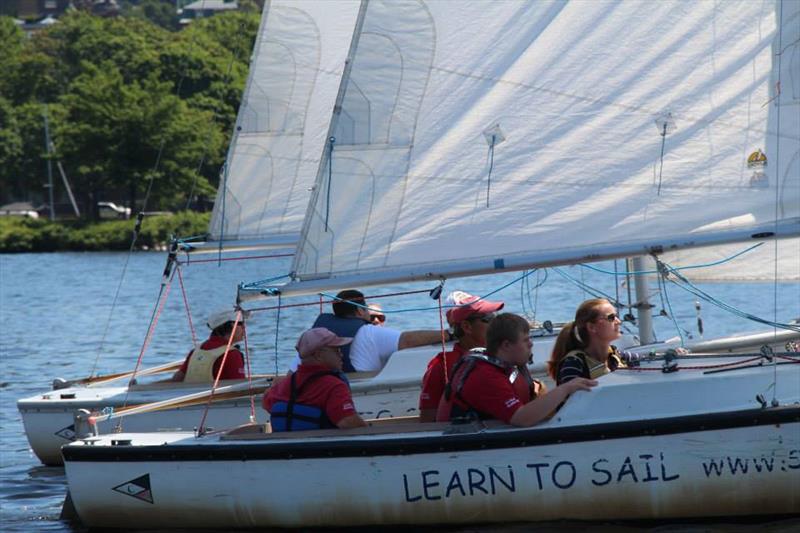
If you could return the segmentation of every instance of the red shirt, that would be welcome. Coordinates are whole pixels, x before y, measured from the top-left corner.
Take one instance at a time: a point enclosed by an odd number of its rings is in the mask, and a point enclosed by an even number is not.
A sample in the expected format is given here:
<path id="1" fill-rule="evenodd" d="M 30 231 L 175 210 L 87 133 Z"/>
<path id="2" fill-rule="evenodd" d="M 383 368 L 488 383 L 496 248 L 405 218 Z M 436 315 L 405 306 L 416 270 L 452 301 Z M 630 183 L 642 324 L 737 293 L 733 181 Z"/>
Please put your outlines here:
<path id="1" fill-rule="evenodd" d="M 244 379 L 246 376 L 244 358 L 241 352 L 233 346 L 228 352 L 227 358 L 225 360 L 225 366 L 220 377 L 221 380 L 232 379 Z M 227 337 L 212 336 L 200 345 L 200 349 L 207 350 L 211 350 L 223 346 L 227 346 L 228 341 Z M 217 358 L 213 365 L 212 372 L 215 379 L 222 363 L 225 354 Z M 191 350 L 179 370 L 185 375 L 194 350 Z"/>
<path id="2" fill-rule="evenodd" d="M 430 360 L 422 382 L 422 387 L 419 402 L 419 407 L 420 411 L 427 409 L 436 410 L 443 395 L 446 383 L 446 377 L 451 377 L 453 367 L 458 360 L 464 355 L 468 353 L 459 343 L 455 343 L 452 351 L 444 352 L 440 352 Z M 447 373 L 445 375 L 445 360 L 446 362 Z"/>
<path id="3" fill-rule="evenodd" d="M 346 417 L 357 414 L 349 387 L 345 382 L 336 376 L 326 375 L 317 378 L 301 391 L 300 395 L 296 398 L 296 403 L 316 407 L 324 411 L 332 423 L 336 424 Z M 265 395 L 263 401 L 263 408 L 269 412 L 276 401 L 289 402 L 291 381 L 288 377 L 281 380 L 270 388 Z M 297 377 L 295 378 L 296 386 L 299 389 L 310 375 L 321 372 L 330 371 L 327 367 L 320 365 L 301 364 L 296 371 Z"/>
<path id="4" fill-rule="evenodd" d="M 530 389 L 524 376 L 518 374 L 513 385 L 509 380 L 509 376 L 514 372 L 514 368 L 504 369 L 483 361 L 477 361 L 467 377 L 460 394 L 463 401 L 457 398 L 454 390 L 448 402 L 443 396 L 438 407 L 436 421 L 449 421 L 453 402 L 465 409 L 471 408 L 491 417 L 509 423 L 514 413 L 531 399 Z M 465 365 L 458 370 L 459 375 L 469 367 Z"/>

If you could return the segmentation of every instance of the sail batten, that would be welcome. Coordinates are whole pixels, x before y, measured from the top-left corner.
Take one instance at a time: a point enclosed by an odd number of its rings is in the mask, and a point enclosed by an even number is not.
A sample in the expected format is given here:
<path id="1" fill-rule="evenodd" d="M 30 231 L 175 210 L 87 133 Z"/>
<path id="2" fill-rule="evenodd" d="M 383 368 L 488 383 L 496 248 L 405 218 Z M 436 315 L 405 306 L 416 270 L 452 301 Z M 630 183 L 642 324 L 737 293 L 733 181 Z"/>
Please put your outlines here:
<path id="1" fill-rule="evenodd" d="M 328 171 L 319 174 L 292 269 L 298 285 L 316 280 L 351 280 L 361 286 L 369 279 L 414 279 L 493 271 L 494 261 L 539 266 L 643 253 L 656 248 L 678 248 L 748 239 L 772 226 L 784 228 L 783 236 L 797 235 L 796 219 L 800 216 L 800 127 L 800 101 L 788 61 L 783 61 L 781 91 L 777 91 L 776 39 L 796 43 L 784 56 L 798 52 L 797 20 L 798 2 L 771 3 L 653 2 L 427 2 L 419 0 L 370 1 L 367 5 L 340 112 L 332 124 L 335 140 Z"/>

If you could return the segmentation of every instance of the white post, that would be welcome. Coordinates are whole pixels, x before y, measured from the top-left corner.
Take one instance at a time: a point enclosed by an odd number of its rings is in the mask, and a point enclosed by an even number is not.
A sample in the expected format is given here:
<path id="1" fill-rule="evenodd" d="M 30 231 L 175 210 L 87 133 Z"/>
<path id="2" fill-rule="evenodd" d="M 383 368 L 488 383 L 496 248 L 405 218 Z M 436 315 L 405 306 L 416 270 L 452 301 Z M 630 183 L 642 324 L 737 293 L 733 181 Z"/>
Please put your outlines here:
<path id="1" fill-rule="evenodd" d="M 634 271 L 634 280 L 636 299 L 634 306 L 637 310 L 637 319 L 639 331 L 639 336 L 641 344 L 649 344 L 655 341 L 652 324 L 652 315 L 651 310 L 653 306 L 649 301 L 648 293 L 649 291 L 647 275 L 641 272 L 654 269 L 653 261 L 644 256 L 633 257 L 632 263 Z"/>

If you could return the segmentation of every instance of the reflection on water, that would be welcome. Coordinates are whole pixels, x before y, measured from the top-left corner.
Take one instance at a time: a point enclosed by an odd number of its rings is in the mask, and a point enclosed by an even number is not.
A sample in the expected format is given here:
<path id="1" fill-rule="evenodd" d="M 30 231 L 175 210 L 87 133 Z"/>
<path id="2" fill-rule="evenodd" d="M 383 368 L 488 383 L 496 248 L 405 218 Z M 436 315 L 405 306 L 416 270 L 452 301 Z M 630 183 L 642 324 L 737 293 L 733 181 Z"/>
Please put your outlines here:
<path id="1" fill-rule="evenodd" d="M 4 373 L 0 385 L 0 525 L 4 532 L 50 531 L 73 532 L 82 530 L 59 519 L 67 481 L 62 468 L 42 467 L 28 447 L 15 400 L 49 390 L 54 377 L 74 378 L 89 375 L 94 367 L 102 374 L 131 370 L 139 354 L 159 288 L 165 257 L 163 253 L 133 253 L 110 322 L 109 317 L 126 255 L 118 253 L 0 254 L 0 356 Z M 200 337 L 207 333 L 203 325 L 208 313 L 233 303 L 237 284 L 287 273 L 290 267 L 289 259 L 268 260 L 189 265 L 183 271 L 193 323 Z M 247 326 L 254 373 L 285 370 L 294 353 L 293 346 L 300 331 L 309 326 L 320 309 L 316 306 L 283 309 L 278 323 L 275 310 L 255 314 Z M 622 531 L 798 531 L 800 519 L 755 524 L 739 519 L 709 522 L 651 523 L 593 523 L 577 522 L 450 528 L 445 531 L 561 531 L 565 530 Z M 534 293 L 523 293 L 518 282 L 491 297 L 505 301 L 507 311 L 535 313 L 536 320 L 568 321 L 578 303 L 590 296 L 556 275 Z M 800 283 L 779 286 L 777 303 L 772 301 L 773 285 L 751 284 L 734 286 L 710 285 L 703 287 L 719 299 L 760 316 L 785 320 L 800 316 Z M 175 283 L 144 359 L 145 367 L 183 358 L 193 341 L 179 285 Z M 438 328 L 439 318 L 435 302 L 422 295 L 381 300 L 390 326 L 401 329 Z M 706 304 L 703 313 L 706 337 L 756 329 L 753 325 Z M 449 281 L 444 292 L 459 289 L 483 296 L 519 276 L 513 273 L 489 277 Z M 615 281 L 608 276 L 574 267 L 565 270 L 606 294 L 617 295 Z M 670 293 L 675 319 L 691 333 L 696 320 L 694 302 Z M 660 339 L 677 335 L 670 318 L 656 317 L 653 322 Z M 417 284 L 388 287 L 368 294 L 428 288 L 434 284 Z M 427 531 L 443 531 L 438 528 L 414 528 Z"/>

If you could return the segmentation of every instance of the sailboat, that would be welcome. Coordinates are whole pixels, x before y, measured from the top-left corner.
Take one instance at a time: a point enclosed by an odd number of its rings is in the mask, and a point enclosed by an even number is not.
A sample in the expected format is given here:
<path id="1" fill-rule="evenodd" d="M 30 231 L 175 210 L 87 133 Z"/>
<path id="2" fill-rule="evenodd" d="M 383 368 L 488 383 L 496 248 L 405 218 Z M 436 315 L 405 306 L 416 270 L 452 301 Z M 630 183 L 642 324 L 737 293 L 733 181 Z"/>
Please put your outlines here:
<path id="1" fill-rule="evenodd" d="M 333 14 L 318 2 L 286 2 L 278 0 L 265 4 L 255 44 L 247 82 L 212 215 L 208 242 L 175 242 L 175 253 L 169 256 L 167 269 L 174 269 L 178 253 L 197 254 L 209 251 L 228 251 L 295 247 L 298 238 L 304 211 L 319 162 L 358 17 L 359 2 L 340 2 Z M 79 409 L 110 413 L 129 412 L 144 404 L 169 403 L 158 410 L 126 417 L 124 427 L 136 431 L 153 431 L 164 428 L 191 428 L 197 425 L 208 402 L 208 386 L 168 382 L 147 383 L 148 378 L 176 370 L 179 362 L 142 371 L 70 381 L 56 379 L 52 390 L 17 401 L 31 448 L 45 465 L 61 464 L 60 446 L 76 438 L 74 416 Z M 227 384 L 217 395 L 207 423 L 212 426 L 226 425 L 231 420 L 264 419 L 263 410 L 251 411 L 250 395 L 259 394 L 270 384 L 273 376 L 259 376 L 250 381 Z M 371 414 L 392 412 L 367 400 L 362 408 Z M 100 431 L 109 432 L 120 425 L 118 420 L 100 422 Z M 415 405 L 412 392 L 402 404 Z M 401 382 L 394 384 L 398 394 L 404 390 Z"/>
<path id="2" fill-rule="evenodd" d="M 788 0 L 764 3 L 646 2 L 443 2 L 375 0 L 361 3 L 350 58 L 295 256 L 291 283 L 278 287 L 242 284 L 238 301 L 414 280 L 436 280 L 719 245 L 800 236 L 800 2 Z M 487 421 L 456 425 L 390 419 L 357 429 L 268 434 L 260 423 L 212 433 L 119 434 L 86 438 L 63 448 L 70 495 L 81 522 L 92 527 L 289 527 L 459 523 L 580 519 L 632 519 L 793 513 L 800 508 L 800 371 L 796 355 L 766 352 L 753 358 L 698 357 L 674 366 L 658 360 L 605 376 L 593 391 L 576 393 L 547 422 L 532 428 L 515 428 Z M 659 272 L 668 277 L 678 273 L 662 261 Z"/>

